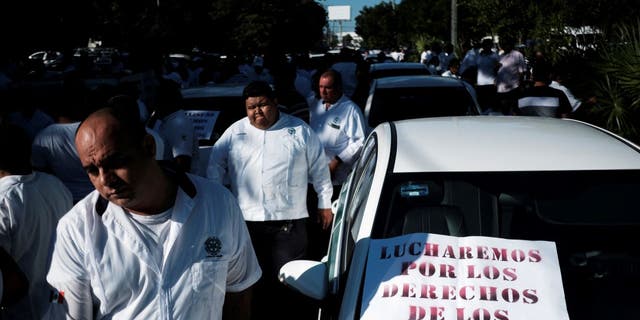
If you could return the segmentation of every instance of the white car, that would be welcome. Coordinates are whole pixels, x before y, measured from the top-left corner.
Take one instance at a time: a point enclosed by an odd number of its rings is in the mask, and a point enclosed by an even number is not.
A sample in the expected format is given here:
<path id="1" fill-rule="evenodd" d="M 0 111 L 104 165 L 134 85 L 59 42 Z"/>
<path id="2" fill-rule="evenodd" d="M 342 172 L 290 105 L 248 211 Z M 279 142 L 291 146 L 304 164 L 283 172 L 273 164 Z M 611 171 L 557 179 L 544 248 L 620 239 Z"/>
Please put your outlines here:
<path id="1" fill-rule="evenodd" d="M 527 117 L 462 116 L 416 119 L 383 123 L 369 135 L 360 158 L 334 206 L 335 217 L 328 251 L 322 262 L 301 260 L 289 262 L 280 270 L 280 278 L 286 284 L 319 302 L 319 319 L 358 319 L 363 312 L 362 299 L 368 250 L 372 239 L 386 239 L 404 234 L 431 233 L 460 237 L 481 236 L 509 239 L 554 241 L 556 245 L 566 301 L 566 309 L 571 319 L 637 319 L 636 293 L 640 285 L 640 251 L 637 244 L 640 226 L 640 147 L 606 130 L 576 120 Z M 437 319 L 417 315 L 413 319 Z M 534 313 L 529 319 L 537 319 Z"/>

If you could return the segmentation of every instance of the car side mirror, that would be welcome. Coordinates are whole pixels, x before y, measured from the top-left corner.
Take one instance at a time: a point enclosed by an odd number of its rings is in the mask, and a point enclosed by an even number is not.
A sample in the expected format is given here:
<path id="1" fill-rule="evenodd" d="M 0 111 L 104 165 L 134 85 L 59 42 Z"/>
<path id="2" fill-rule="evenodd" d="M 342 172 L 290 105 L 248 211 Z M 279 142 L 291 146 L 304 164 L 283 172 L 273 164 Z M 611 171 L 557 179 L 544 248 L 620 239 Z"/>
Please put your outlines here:
<path id="1" fill-rule="evenodd" d="M 326 265 L 322 262 L 307 260 L 295 260 L 287 263 L 281 267 L 279 274 L 279 278 L 281 282 L 307 296 L 317 300 L 322 300 L 326 297 L 328 290 L 328 278 Z"/>

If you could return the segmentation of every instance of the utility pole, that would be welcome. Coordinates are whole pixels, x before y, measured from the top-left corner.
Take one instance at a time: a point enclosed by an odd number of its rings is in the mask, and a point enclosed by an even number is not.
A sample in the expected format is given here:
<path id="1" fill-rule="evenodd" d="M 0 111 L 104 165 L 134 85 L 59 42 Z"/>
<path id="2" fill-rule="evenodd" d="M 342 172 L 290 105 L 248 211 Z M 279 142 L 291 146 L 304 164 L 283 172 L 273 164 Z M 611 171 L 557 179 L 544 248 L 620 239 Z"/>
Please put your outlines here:
<path id="1" fill-rule="evenodd" d="M 457 32 L 457 0 L 451 0 L 451 44 L 455 47 L 453 48 L 457 47 L 457 37 L 458 39 Z"/>

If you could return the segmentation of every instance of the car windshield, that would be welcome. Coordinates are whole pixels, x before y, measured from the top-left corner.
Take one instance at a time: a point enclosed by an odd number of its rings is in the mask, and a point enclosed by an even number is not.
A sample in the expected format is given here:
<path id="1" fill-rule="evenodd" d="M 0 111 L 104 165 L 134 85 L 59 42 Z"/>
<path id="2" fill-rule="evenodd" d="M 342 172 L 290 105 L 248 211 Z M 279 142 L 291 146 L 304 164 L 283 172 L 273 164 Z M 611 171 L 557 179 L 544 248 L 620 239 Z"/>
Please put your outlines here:
<path id="1" fill-rule="evenodd" d="M 373 128 L 382 122 L 407 119 L 430 117 L 447 116 L 468 115 L 474 108 L 474 102 L 469 92 L 463 86 L 458 87 L 427 87 L 405 88 L 376 89 L 373 98 L 369 112 L 368 118 L 369 126 Z"/>
<path id="2" fill-rule="evenodd" d="M 640 232 L 640 203 L 636 197 L 640 189 L 640 170 L 620 170 L 615 171 L 447 173 L 409 173 L 391 175 L 384 186 L 371 238 L 384 238 L 416 232 L 427 232 L 461 236 L 480 235 L 513 239 L 554 241 L 557 247 L 568 309 L 572 319 L 592 319 L 592 315 L 614 309 L 619 314 L 631 314 L 634 293 L 640 283 L 640 253 L 634 240 Z M 580 307 L 585 301 L 599 303 L 586 309 Z"/>

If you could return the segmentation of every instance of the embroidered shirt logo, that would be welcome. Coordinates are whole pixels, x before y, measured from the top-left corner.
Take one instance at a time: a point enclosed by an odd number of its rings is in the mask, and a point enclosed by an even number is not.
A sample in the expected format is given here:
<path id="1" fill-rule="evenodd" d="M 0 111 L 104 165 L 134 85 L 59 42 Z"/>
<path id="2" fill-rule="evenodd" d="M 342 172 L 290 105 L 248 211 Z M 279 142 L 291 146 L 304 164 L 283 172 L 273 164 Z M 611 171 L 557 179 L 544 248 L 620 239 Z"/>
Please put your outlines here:
<path id="1" fill-rule="evenodd" d="M 340 119 L 339 117 L 335 117 L 331 123 L 329 123 L 329 126 L 335 129 L 340 129 Z"/>
<path id="2" fill-rule="evenodd" d="M 289 128 L 288 131 L 289 134 L 291 135 L 295 135 L 296 130 L 293 128 Z"/>
<path id="3" fill-rule="evenodd" d="M 207 253 L 207 257 L 222 257 L 222 255 L 220 252 L 222 248 L 222 244 L 220 239 L 214 236 L 208 238 L 207 239 L 204 244 L 205 250 Z"/>

